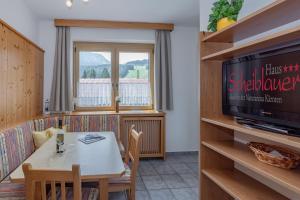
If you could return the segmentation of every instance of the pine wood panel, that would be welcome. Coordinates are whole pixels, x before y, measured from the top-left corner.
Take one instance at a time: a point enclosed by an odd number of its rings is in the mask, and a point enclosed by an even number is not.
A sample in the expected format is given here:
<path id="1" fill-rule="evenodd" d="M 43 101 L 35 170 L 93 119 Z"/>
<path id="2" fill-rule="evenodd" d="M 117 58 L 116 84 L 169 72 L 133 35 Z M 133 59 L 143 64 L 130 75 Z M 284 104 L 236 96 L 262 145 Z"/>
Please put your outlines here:
<path id="1" fill-rule="evenodd" d="M 221 61 L 207 61 L 201 60 L 200 77 L 201 82 L 200 87 L 200 92 L 201 96 L 200 107 L 201 116 L 209 116 L 211 117 L 222 116 L 222 107 L 221 109 L 222 103 L 222 68 L 219 66 L 223 66 Z M 220 44 L 214 43 L 205 43 L 201 42 L 200 47 L 201 57 L 226 48 L 232 47 L 232 43 L 224 43 Z M 200 40 L 210 34 L 203 32 L 200 35 Z"/>
<path id="2" fill-rule="evenodd" d="M 300 150 L 300 138 L 286 135 L 279 134 L 275 134 L 271 132 L 257 129 L 249 128 L 239 124 L 232 119 L 228 119 L 208 118 L 202 118 L 201 120 L 208 123 L 221 127 L 240 132 L 240 133 L 259 138 L 269 141 L 275 142 L 279 144 L 285 145 Z"/>
<path id="3" fill-rule="evenodd" d="M 28 43 L 32 45 L 37 49 L 42 52 L 44 52 L 44 50 L 32 41 L 30 40 L 25 36 L 19 32 L 11 26 L 1 19 L 0 20 L 0 24 L 2 25 L 13 32 L 21 38 L 25 40 Z"/>
<path id="4" fill-rule="evenodd" d="M 7 94 L 7 109 L 6 116 L 7 114 L 6 122 L 6 126 L 11 126 L 15 123 L 17 123 L 17 68 L 17 64 L 19 61 L 19 51 L 17 47 L 18 47 L 19 42 L 17 36 L 10 30 L 8 30 L 7 41 L 7 69 L 8 67 L 7 74 L 7 86 L 6 90 Z"/>
<path id="5" fill-rule="evenodd" d="M 298 27 L 288 29 L 283 31 L 260 38 L 253 41 L 248 42 L 245 44 L 235 46 L 221 51 L 206 55 L 206 56 L 202 57 L 202 60 L 221 60 L 231 59 L 235 57 L 238 57 L 250 54 L 254 52 L 261 51 L 268 48 L 273 47 L 277 45 L 284 44 L 299 39 L 300 30 L 300 26 L 296 26 Z"/>
<path id="6" fill-rule="evenodd" d="M 253 13 L 252 14 L 241 19 L 236 23 L 220 31 L 214 33 L 204 38 L 203 37 L 203 41 L 210 42 L 233 42 L 241 40 L 246 38 L 272 29 L 289 23 L 299 19 L 300 17 L 300 13 L 298 10 L 300 5 L 299 1 L 282 0 L 278 0 L 273 3 Z"/>
<path id="7" fill-rule="evenodd" d="M 275 195 L 273 199 L 288 199 L 281 196 L 275 197 L 280 190 L 284 196 L 290 193 L 295 193 L 300 197 L 300 189 L 299 185 L 300 175 L 300 170 L 285 170 L 267 165 L 258 161 L 245 145 L 234 142 L 234 137 L 235 131 L 239 131 L 239 136 L 252 137 L 266 143 L 274 142 L 297 149 L 299 149 L 300 140 L 295 137 L 279 135 L 270 132 L 253 129 L 249 129 L 235 123 L 233 117 L 223 115 L 222 110 L 222 61 L 231 58 L 262 50 L 291 41 L 299 39 L 300 31 L 300 27 L 288 29 L 247 43 L 242 45 L 234 46 L 228 42 L 242 39 L 251 36 L 255 33 L 264 32 L 261 30 L 267 30 L 280 24 L 284 24 L 300 17 L 299 12 L 296 11 L 300 4 L 298 1 L 279 0 L 270 6 L 259 11 L 239 22 L 217 33 L 200 33 L 200 103 L 201 126 L 200 139 L 200 181 L 201 200 L 228 199 L 245 199 L 254 197 L 249 199 L 260 199 L 261 195 L 255 198 L 256 194 L 263 193 L 262 199 L 268 199 L 263 196 L 269 194 L 267 197 Z M 249 175 L 241 175 L 240 169 L 235 169 L 234 163 L 238 164 L 245 169 L 250 171 L 258 177 L 256 180 L 250 178 Z M 229 170 L 231 174 L 224 171 Z M 261 22 L 265 22 L 262 27 Z M 284 15 L 281 13 L 289 13 Z M 237 179 L 233 178 L 237 175 Z M 251 181 L 254 186 L 251 186 Z M 242 185 L 246 186 L 244 189 Z"/>
<path id="8" fill-rule="evenodd" d="M 198 198 L 201 200 L 222 200 L 233 200 L 235 199 L 228 194 L 228 193 L 223 190 L 209 178 L 204 174 L 202 172 L 201 179 L 202 179 L 201 184 L 203 184 L 201 192 L 201 196 Z"/>
<path id="9" fill-rule="evenodd" d="M 249 149 L 246 145 L 236 142 L 228 142 L 210 141 L 208 142 L 202 142 L 203 145 L 236 162 L 258 174 L 280 185 L 285 188 L 290 190 L 300 195 L 300 187 L 299 183 L 300 177 L 300 169 L 291 170 L 287 170 L 271 166 L 261 162 L 257 160 L 253 153 Z"/>
<path id="10" fill-rule="evenodd" d="M 166 30 L 173 31 L 174 27 L 174 24 L 158 23 L 135 22 L 129 22 L 113 21 L 93 20 L 82 20 L 62 19 L 56 19 L 54 20 L 55 26 L 64 26 L 75 27 L 96 28 L 102 28 L 123 29 L 141 29 L 162 30 Z"/>
<path id="11" fill-rule="evenodd" d="M 5 27 L 1 24 L 0 25 L 0 91 L 5 91 L 0 96 L 0 127 L 2 127 L 6 125 L 6 95 L 7 75 L 7 56 L 6 52 L 7 46 L 7 41 L 6 37 L 7 35 L 7 31 Z"/>
<path id="12" fill-rule="evenodd" d="M 43 90 L 43 62 L 44 53 L 42 50 L 22 36 L 6 24 L 0 21 L 0 97 L 0 130 L 4 129 L 33 118 L 34 117 L 42 114 Z"/>
<path id="13" fill-rule="evenodd" d="M 289 199 L 278 193 L 274 192 L 274 191 L 255 180 L 242 173 L 237 170 L 220 170 L 210 169 L 208 170 L 203 170 L 202 172 L 213 181 L 220 187 L 236 199 L 249 200 L 263 200 L 261 199 L 268 200 L 287 200 Z"/>

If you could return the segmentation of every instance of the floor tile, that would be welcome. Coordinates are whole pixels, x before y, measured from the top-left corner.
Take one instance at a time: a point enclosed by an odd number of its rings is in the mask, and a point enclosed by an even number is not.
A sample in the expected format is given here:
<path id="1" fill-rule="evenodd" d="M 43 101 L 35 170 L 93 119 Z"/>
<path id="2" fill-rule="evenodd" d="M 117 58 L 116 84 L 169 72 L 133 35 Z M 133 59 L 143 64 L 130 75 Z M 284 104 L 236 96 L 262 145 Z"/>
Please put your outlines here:
<path id="1" fill-rule="evenodd" d="M 193 186 L 192 190 L 197 194 L 195 195 L 199 196 L 199 187 L 195 187 L 195 189 Z"/>
<path id="2" fill-rule="evenodd" d="M 175 163 L 177 164 L 173 164 L 171 165 L 174 170 L 179 174 L 187 174 L 193 172 L 192 169 L 189 168 L 186 164 L 182 163 Z"/>
<path id="3" fill-rule="evenodd" d="M 142 162 L 140 163 L 138 171 L 140 176 L 149 176 L 158 175 L 158 174 L 155 170 L 150 161 L 146 161 L 148 162 Z"/>
<path id="4" fill-rule="evenodd" d="M 160 159 L 156 159 L 142 160 L 140 163 L 136 180 L 136 200 L 198 200 L 199 192 L 198 154 L 194 152 L 184 152 L 182 153 L 168 153 L 165 160 Z M 124 200 L 124 195 L 117 193 L 110 196 L 110 200 Z"/>
<path id="5" fill-rule="evenodd" d="M 198 165 L 199 167 L 198 163 L 197 163 L 193 162 L 195 163 L 188 163 L 186 164 L 195 174 L 199 174 L 199 170 Z"/>
<path id="6" fill-rule="evenodd" d="M 185 182 L 184 181 L 180 176 L 175 174 L 176 175 L 162 175 L 162 177 L 163 181 L 167 184 L 168 188 L 184 188 L 189 187 L 187 183 Z"/>
<path id="7" fill-rule="evenodd" d="M 168 162 L 167 161 L 162 159 L 154 159 L 150 160 L 151 164 L 154 165 L 164 164 Z"/>
<path id="8" fill-rule="evenodd" d="M 186 163 L 193 163 L 193 162 L 197 163 L 198 161 L 198 155 L 190 155 L 192 154 L 184 156 L 183 161 Z"/>
<path id="9" fill-rule="evenodd" d="M 167 189 L 167 186 L 160 176 L 142 176 L 142 179 L 145 185 L 148 190 L 152 190 L 163 189 Z"/>
<path id="10" fill-rule="evenodd" d="M 181 160 L 178 159 L 178 156 L 172 155 L 167 155 L 166 157 L 166 161 L 164 162 L 169 163 L 181 163 Z"/>
<path id="11" fill-rule="evenodd" d="M 151 200 L 151 199 L 147 191 L 136 191 L 136 200 Z"/>
<path id="12" fill-rule="evenodd" d="M 139 171 L 137 171 L 136 176 L 139 177 L 140 177 L 140 175 Z"/>
<path id="13" fill-rule="evenodd" d="M 189 188 L 183 188 L 179 189 L 171 189 L 171 191 L 175 197 L 176 200 L 197 200 L 199 199 L 197 195 L 193 189 Z"/>
<path id="14" fill-rule="evenodd" d="M 158 174 L 163 175 L 176 174 L 176 171 L 172 168 L 170 164 L 164 163 L 160 163 L 162 164 L 155 164 L 153 165 L 155 169 L 158 173 Z"/>
<path id="15" fill-rule="evenodd" d="M 146 190 L 145 186 L 141 178 L 142 177 L 137 177 L 136 180 L 136 190 Z"/>
<path id="16" fill-rule="evenodd" d="M 109 200 L 126 200 L 126 196 L 125 192 L 112 192 L 114 193 L 109 193 Z"/>
<path id="17" fill-rule="evenodd" d="M 199 182 L 198 177 L 193 174 L 180 174 L 181 177 L 184 181 L 189 187 L 197 187 L 199 186 Z"/>
<path id="18" fill-rule="evenodd" d="M 162 190 L 150 190 L 149 193 L 152 200 L 175 200 L 175 198 L 172 193 L 169 189 L 166 189 Z"/>

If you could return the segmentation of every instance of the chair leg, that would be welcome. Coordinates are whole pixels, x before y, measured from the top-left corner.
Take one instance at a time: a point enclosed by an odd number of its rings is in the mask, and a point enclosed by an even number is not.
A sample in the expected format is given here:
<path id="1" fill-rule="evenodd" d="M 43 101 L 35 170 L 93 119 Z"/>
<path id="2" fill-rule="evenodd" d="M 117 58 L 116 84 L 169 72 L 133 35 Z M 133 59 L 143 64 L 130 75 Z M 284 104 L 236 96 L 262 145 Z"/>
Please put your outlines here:
<path id="1" fill-rule="evenodd" d="M 131 189 L 127 190 L 129 191 L 129 200 L 135 200 L 135 191 L 134 191 Z"/>
<path id="2" fill-rule="evenodd" d="M 130 190 L 125 190 L 124 193 L 125 191 L 126 199 L 129 200 L 130 197 L 128 196 L 130 196 L 129 191 Z"/>

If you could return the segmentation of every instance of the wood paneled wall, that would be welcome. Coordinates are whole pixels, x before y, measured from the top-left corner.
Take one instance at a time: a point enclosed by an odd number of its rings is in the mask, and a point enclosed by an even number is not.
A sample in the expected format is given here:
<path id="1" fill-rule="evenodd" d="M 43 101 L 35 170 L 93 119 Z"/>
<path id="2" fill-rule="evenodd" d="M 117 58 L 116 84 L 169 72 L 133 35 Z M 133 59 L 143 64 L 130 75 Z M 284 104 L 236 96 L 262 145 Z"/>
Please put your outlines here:
<path id="1" fill-rule="evenodd" d="M 42 114 L 43 110 L 43 85 L 44 51 L 5 23 L 0 20 L 0 130 L 4 129 L 25 121 Z"/>

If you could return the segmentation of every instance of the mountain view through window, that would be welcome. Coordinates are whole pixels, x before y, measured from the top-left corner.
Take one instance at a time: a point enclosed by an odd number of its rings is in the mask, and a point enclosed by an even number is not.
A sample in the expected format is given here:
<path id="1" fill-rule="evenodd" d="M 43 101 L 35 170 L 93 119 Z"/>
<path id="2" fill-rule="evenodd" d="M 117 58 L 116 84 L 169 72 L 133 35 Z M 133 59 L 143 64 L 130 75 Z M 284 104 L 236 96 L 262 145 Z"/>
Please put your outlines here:
<path id="1" fill-rule="evenodd" d="M 118 52 L 118 61 L 116 61 L 119 65 L 116 71 L 114 70 L 113 61 L 113 56 L 112 52 L 106 51 L 79 51 L 79 79 L 77 87 L 77 104 L 82 107 L 109 107 L 113 105 L 114 97 L 119 96 L 121 106 L 147 106 L 152 104 L 151 84 L 150 81 L 151 78 L 150 73 L 150 56 L 148 52 Z M 114 83 L 116 86 L 116 91 L 114 91 Z M 114 74 L 114 71 L 118 72 L 118 74 Z"/>

